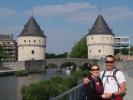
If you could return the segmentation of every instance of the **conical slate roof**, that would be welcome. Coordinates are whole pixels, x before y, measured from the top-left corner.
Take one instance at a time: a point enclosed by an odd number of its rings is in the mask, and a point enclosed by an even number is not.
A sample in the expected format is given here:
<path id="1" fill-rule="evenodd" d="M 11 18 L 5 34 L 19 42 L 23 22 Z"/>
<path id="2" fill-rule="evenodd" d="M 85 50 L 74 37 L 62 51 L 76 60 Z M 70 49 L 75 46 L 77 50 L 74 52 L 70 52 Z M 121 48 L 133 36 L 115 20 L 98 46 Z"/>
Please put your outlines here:
<path id="1" fill-rule="evenodd" d="M 88 35 L 113 35 L 114 37 L 114 35 L 109 27 L 103 18 L 102 15 L 99 15 L 96 20 Z"/>
<path id="2" fill-rule="evenodd" d="M 34 18 L 35 17 L 30 17 L 30 18 L 27 23 L 28 24 L 24 25 L 24 27 L 22 31 L 18 37 L 23 36 L 33 36 L 46 37 L 44 34 L 45 33 L 41 30 L 40 26 L 39 26 Z"/>

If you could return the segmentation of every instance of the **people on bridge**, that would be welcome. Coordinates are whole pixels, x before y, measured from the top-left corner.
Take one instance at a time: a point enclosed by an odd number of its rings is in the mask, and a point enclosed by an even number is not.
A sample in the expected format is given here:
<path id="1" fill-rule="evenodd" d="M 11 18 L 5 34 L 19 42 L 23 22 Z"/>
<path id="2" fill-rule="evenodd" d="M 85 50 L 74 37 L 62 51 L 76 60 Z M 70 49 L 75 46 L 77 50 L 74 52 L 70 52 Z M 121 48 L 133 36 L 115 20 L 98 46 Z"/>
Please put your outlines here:
<path id="1" fill-rule="evenodd" d="M 114 67 L 115 60 L 114 56 L 110 55 L 109 55 L 105 57 L 106 66 L 106 70 L 105 71 L 101 71 L 100 76 L 100 77 L 102 80 L 104 90 L 104 94 L 106 95 L 101 95 L 102 98 L 103 96 L 103 100 L 123 100 L 123 96 L 125 95 L 126 91 L 126 83 L 125 85 L 126 80 L 122 71 L 116 69 L 115 65 Z M 91 82 L 92 81 L 88 78 L 84 78 L 83 83 L 85 85 Z"/>
<path id="2" fill-rule="evenodd" d="M 104 90 L 103 86 L 102 81 L 99 76 L 100 72 L 99 71 L 99 66 L 97 65 L 92 65 L 90 71 L 90 75 L 86 78 L 83 79 L 84 84 L 80 89 L 80 93 L 79 100 L 103 100 L 103 97 L 105 99 L 106 98 L 110 98 L 112 94 L 110 93 L 103 94 Z"/>
<path id="3" fill-rule="evenodd" d="M 70 75 L 71 73 L 70 69 L 68 68 L 70 67 L 66 67 L 65 71 L 66 75 Z"/>

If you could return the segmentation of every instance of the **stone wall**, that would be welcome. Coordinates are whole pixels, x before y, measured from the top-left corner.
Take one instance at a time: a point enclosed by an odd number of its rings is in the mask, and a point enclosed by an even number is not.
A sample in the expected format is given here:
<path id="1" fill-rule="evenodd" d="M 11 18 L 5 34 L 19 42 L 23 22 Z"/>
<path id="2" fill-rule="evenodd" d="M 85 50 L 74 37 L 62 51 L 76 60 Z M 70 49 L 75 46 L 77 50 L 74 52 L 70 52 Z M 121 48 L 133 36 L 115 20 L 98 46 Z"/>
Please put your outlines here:
<path id="1" fill-rule="evenodd" d="M 29 72 L 45 72 L 46 61 L 44 60 L 32 60 L 30 61 L 25 61 L 25 69 Z"/>
<path id="2" fill-rule="evenodd" d="M 25 61 L 11 62 L 4 62 L 3 61 L 2 66 L 5 67 L 18 71 L 16 70 L 27 70 L 29 72 L 45 72 L 45 67 L 46 61 L 44 60 L 32 60 L 30 61 Z"/>
<path id="3" fill-rule="evenodd" d="M 19 62 L 4 62 L 2 63 L 2 67 L 6 67 L 12 69 L 13 70 L 17 70 L 15 71 L 20 70 L 25 70 L 25 62 L 23 61 Z"/>

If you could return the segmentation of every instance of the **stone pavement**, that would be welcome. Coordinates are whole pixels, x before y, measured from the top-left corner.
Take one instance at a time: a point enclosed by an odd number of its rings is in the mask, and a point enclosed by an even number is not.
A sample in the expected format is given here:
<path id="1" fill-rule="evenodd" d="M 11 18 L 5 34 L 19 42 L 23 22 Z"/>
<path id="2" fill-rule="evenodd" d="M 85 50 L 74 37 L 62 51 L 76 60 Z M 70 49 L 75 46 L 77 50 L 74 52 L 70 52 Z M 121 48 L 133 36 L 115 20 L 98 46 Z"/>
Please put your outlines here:
<path id="1" fill-rule="evenodd" d="M 127 88 L 126 97 L 125 95 L 124 100 L 133 100 L 133 78 L 128 76 L 126 73 L 125 76 L 127 81 L 126 84 Z"/>

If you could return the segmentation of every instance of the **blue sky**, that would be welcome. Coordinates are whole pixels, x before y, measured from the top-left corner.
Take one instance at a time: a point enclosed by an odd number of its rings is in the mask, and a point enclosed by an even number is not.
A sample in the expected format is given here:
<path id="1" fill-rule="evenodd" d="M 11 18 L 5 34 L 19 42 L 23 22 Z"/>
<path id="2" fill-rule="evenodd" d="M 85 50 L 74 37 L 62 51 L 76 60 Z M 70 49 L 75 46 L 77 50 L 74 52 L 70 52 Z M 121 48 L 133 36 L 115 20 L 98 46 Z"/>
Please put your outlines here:
<path id="1" fill-rule="evenodd" d="M 115 35 L 128 35 L 130 34 L 132 38 L 133 28 L 133 1 L 131 0 L 0 0 L 0 34 L 9 34 L 13 33 L 15 38 L 16 39 L 18 35 L 22 31 L 23 27 L 27 22 L 32 15 L 32 8 L 33 10 L 33 15 L 36 20 L 40 26 L 42 30 L 44 30 L 45 34 L 47 37 L 47 52 L 59 54 L 59 53 L 70 52 L 70 51 L 75 43 L 80 40 L 80 38 L 86 35 L 91 28 L 94 23 L 94 22 L 99 14 L 102 14 L 107 23 L 112 30 Z"/>

